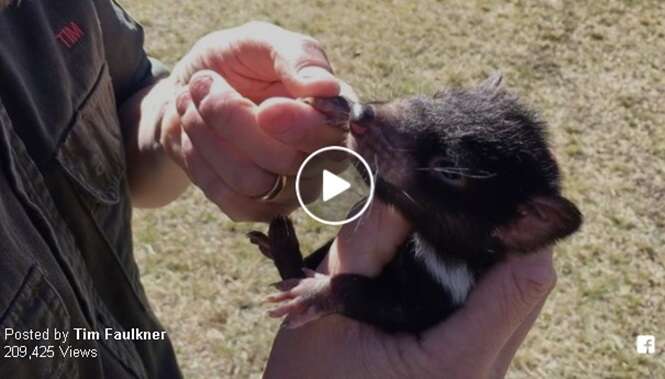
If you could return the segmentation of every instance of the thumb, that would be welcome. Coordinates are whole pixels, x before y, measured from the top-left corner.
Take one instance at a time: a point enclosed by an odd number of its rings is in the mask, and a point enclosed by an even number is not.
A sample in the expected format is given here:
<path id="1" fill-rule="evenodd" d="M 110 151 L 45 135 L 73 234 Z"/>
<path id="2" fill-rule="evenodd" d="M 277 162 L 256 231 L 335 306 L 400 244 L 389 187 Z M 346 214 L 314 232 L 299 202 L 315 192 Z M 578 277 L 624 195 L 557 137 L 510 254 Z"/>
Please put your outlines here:
<path id="1" fill-rule="evenodd" d="M 446 348 L 442 345 L 456 341 L 460 348 L 455 353 L 464 356 L 471 353 L 475 357 L 487 353 L 486 358 L 496 357 L 511 337 L 528 318 L 541 306 L 556 283 L 556 274 L 553 267 L 551 247 L 539 252 L 522 256 L 512 256 L 489 271 L 478 284 L 463 307 L 442 324 L 433 329 L 426 337 L 423 345 L 438 352 Z"/>
<path id="2" fill-rule="evenodd" d="M 293 33 L 297 37 L 291 38 L 289 43 L 274 44 L 274 66 L 275 72 L 290 94 L 295 97 L 319 96 L 323 97 L 339 95 L 340 85 L 334 74 L 326 55 L 318 42 L 312 38 Z"/>

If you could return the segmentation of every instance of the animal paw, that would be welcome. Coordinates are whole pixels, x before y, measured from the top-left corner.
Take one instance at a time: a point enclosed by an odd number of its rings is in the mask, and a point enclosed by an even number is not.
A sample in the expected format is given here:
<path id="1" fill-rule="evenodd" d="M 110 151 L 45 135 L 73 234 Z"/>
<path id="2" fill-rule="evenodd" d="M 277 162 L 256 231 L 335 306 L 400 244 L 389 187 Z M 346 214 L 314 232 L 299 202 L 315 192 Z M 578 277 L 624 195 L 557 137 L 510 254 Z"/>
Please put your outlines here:
<path id="1" fill-rule="evenodd" d="M 335 312 L 336 312 L 336 303 L 332 295 L 331 286 L 331 277 L 308 269 L 302 269 L 306 276 L 305 278 L 292 279 L 288 279 L 274 285 L 280 292 L 267 298 L 267 302 L 278 303 L 277 307 L 267 313 L 272 317 L 276 318 L 287 316 L 284 322 L 283 327 L 290 329 L 296 328 Z"/>
<path id="2" fill-rule="evenodd" d="M 280 216 L 273 219 L 270 224 L 268 235 L 259 231 L 249 231 L 246 235 L 251 243 L 257 246 L 263 255 L 270 259 L 275 259 L 275 253 L 281 256 L 292 257 L 296 257 L 296 261 L 300 262 L 301 258 L 299 249 L 299 245 L 292 222 L 286 217 Z"/>

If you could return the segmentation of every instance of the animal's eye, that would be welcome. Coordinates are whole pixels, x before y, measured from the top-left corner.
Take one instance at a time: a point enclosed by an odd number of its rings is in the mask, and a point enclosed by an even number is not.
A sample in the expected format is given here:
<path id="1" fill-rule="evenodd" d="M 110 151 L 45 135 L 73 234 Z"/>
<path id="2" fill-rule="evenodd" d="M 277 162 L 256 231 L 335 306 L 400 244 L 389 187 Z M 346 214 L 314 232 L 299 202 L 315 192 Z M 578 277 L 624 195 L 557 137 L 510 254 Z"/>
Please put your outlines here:
<path id="1" fill-rule="evenodd" d="M 430 173 L 439 180 L 451 186 L 460 187 L 464 185 L 466 178 L 459 167 L 446 158 L 435 158 L 430 164 Z"/>
<path id="2" fill-rule="evenodd" d="M 439 175 L 444 179 L 451 182 L 456 182 L 462 180 L 463 176 L 457 173 L 445 172 L 440 172 Z"/>

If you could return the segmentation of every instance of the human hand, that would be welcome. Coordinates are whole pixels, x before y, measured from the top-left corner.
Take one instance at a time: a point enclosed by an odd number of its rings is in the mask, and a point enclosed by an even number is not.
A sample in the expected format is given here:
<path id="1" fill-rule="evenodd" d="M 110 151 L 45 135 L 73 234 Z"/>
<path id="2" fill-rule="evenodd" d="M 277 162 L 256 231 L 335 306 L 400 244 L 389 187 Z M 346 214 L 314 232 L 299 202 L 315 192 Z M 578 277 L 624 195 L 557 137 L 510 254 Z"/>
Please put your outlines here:
<path id="1" fill-rule="evenodd" d="M 533 325 L 557 277 L 552 264 L 552 251 L 548 249 L 534 254 L 511 257 L 490 270 L 471 293 L 465 305 L 443 322 L 419 336 L 404 334 L 389 335 L 363 323 L 337 315 L 332 315 L 295 329 L 281 329 L 277 335 L 264 377 L 369 378 L 420 378 L 439 377 L 462 378 L 499 378 L 504 376 L 516 351 Z M 374 267 L 361 269 L 366 272 L 375 272 L 403 241 L 410 228 L 398 214 L 376 200 L 367 220 L 359 224 L 357 232 L 351 233 L 357 225 L 347 224 L 341 230 L 344 242 L 330 253 L 339 256 L 328 259 L 334 262 L 348 262 L 348 257 L 357 255 L 380 258 L 356 261 Z M 331 273 L 346 271 L 348 266 L 339 271 L 335 268 L 344 266 L 329 264 L 323 268 Z M 358 268 L 363 264 L 357 263 L 350 266 Z M 392 228 L 390 233 L 384 232 L 387 227 Z M 381 222 L 384 228 L 374 227 Z M 380 241 L 369 245 L 366 241 Z"/>
<path id="2" fill-rule="evenodd" d="M 254 22 L 242 26 L 213 33 L 202 38 L 176 66 L 170 78 L 175 89 L 172 101 L 166 106 L 158 139 L 169 156 L 185 170 L 192 181 L 233 220 L 266 221 L 279 214 L 287 214 L 297 206 L 293 177 L 307 154 L 323 146 L 341 144 L 346 136 L 342 129 L 327 125 L 323 115 L 297 98 L 311 96 L 337 96 L 343 86 L 347 95 L 353 95 L 348 87 L 341 85 L 334 76 L 325 54 L 316 40 L 269 24 Z M 304 199 L 316 197 L 320 190 L 319 180 L 307 180 L 307 174 L 301 184 Z M 278 197 L 268 201 L 259 199 L 277 186 L 281 175 L 290 178 Z M 329 163 L 328 169 L 337 172 L 346 167 L 347 161 Z"/>

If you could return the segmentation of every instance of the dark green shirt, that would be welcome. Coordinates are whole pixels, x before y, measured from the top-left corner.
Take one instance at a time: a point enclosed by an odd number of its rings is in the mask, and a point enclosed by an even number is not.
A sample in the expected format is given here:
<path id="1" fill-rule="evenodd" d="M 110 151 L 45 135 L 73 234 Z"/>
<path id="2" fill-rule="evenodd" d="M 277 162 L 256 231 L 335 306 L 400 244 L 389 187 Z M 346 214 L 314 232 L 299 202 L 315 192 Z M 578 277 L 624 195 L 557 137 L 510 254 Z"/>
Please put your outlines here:
<path id="1" fill-rule="evenodd" d="M 122 129 L 118 120 L 117 107 L 133 93 L 154 80 L 156 69 L 143 51 L 143 30 L 112 0 L 15 0 L 13 4 L 0 11 L 0 345 L 0 378 L 168 378 L 180 376 L 173 350 L 147 301 L 132 252 L 131 215 Z M 119 336 L 113 332 L 134 330 L 134 334 Z M 55 332 L 68 332 L 67 341 Z"/>

